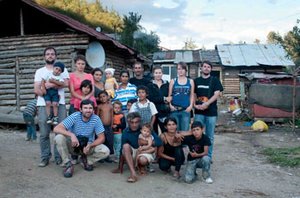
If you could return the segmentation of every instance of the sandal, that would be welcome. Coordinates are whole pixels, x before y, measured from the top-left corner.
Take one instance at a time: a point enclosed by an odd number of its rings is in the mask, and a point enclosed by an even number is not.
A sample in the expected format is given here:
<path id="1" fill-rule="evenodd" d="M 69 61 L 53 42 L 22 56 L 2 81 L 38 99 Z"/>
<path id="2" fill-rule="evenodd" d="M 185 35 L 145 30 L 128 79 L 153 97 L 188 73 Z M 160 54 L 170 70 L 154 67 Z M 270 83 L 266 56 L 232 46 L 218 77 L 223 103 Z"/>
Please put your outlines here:
<path id="1" fill-rule="evenodd" d="M 137 177 L 133 176 L 129 176 L 127 180 L 127 182 L 131 183 L 135 183 L 137 181 Z"/>

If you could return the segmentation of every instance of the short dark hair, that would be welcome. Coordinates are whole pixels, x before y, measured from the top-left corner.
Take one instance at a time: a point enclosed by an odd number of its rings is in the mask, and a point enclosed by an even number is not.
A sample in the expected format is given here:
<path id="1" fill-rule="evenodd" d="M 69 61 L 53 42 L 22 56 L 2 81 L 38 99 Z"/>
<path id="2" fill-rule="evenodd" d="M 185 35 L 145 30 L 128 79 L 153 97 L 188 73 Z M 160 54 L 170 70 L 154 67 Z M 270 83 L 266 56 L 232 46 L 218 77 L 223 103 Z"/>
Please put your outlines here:
<path id="1" fill-rule="evenodd" d="M 182 69 L 184 69 L 186 72 L 188 67 L 187 64 L 184 62 L 179 62 L 177 65 L 179 66 L 180 65 Z"/>
<path id="2" fill-rule="evenodd" d="M 144 67 L 142 63 L 138 61 L 135 61 L 133 65 L 133 69 L 135 65 L 141 65 L 141 66 L 144 70 Z"/>
<path id="3" fill-rule="evenodd" d="M 191 126 L 191 129 L 198 127 L 200 127 L 202 130 L 204 127 L 202 123 L 203 122 L 198 121 L 194 121 Z"/>
<path id="4" fill-rule="evenodd" d="M 81 110 L 83 105 L 87 105 L 90 104 L 94 109 L 94 102 L 88 99 L 84 99 L 86 100 L 82 100 L 80 104 L 80 105 Z"/>
<path id="5" fill-rule="evenodd" d="M 94 75 L 96 73 L 94 72 L 100 71 L 103 76 L 103 72 L 100 68 L 96 68 L 92 70 L 91 74 Z"/>
<path id="6" fill-rule="evenodd" d="M 209 61 L 206 60 L 204 61 L 203 62 L 201 65 L 202 68 L 204 64 L 206 64 L 210 65 L 211 69 L 213 67 L 212 63 Z"/>
<path id="7" fill-rule="evenodd" d="M 89 87 L 90 88 L 90 92 L 92 92 L 93 88 L 92 86 L 92 82 L 90 80 L 86 79 L 82 81 L 80 86 L 80 90 L 82 90 L 83 87 Z"/>
<path id="8" fill-rule="evenodd" d="M 137 102 L 137 99 L 131 99 L 127 101 L 127 105 L 129 103 L 133 104 L 133 103 Z"/>
<path id="9" fill-rule="evenodd" d="M 127 115 L 127 120 L 130 121 L 136 118 L 140 118 L 141 120 L 141 115 L 137 112 L 132 112 Z"/>
<path id="10" fill-rule="evenodd" d="M 118 100 L 115 100 L 117 101 L 114 101 L 113 105 L 118 105 L 122 107 L 122 103 Z"/>
<path id="11" fill-rule="evenodd" d="M 43 53 L 45 57 L 46 53 L 46 51 L 51 50 L 53 50 L 55 53 L 56 56 L 57 52 L 55 48 L 51 46 L 49 46 L 45 48 Z"/>
<path id="12" fill-rule="evenodd" d="M 85 56 L 80 54 L 78 55 L 74 58 L 74 60 L 75 64 L 78 60 L 81 60 L 85 62 L 86 63 L 87 62 Z"/>
<path id="13" fill-rule="evenodd" d="M 107 91 L 103 90 L 101 90 L 98 95 L 98 97 L 102 94 L 104 94 L 108 96 L 108 95 Z"/>
<path id="14" fill-rule="evenodd" d="M 139 90 L 144 90 L 145 91 L 147 95 L 149 95 L 149 91 L 148 87 L 144 86 L 145 85 L 141 85 L 137 87 L 136 93 L 137 95 Z"/>
<path id="15" fill-rule="evenodd" d="M 175 118 L 173 117 L 167 117 L 164 122 L 165 127 L 168 123 L 169 122 L 171 121 L 174 122 L 177 126 L 177 122 Z"/>

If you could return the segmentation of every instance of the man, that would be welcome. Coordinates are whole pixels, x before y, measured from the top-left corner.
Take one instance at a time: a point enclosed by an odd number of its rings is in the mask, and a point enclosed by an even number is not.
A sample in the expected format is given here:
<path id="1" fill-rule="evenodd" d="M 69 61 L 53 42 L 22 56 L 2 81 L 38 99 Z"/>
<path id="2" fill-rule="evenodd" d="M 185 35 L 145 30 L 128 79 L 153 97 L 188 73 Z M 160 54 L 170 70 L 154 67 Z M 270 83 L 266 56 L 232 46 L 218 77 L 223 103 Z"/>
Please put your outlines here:
<path id="1" fill-rule="evenodd" d="M 137 112 L 128 113 L 127 120 L 129 127 L 124 130 L 122 134 L 122 155 L 126 162 L 128 166 L 130 171 L 130 175 L 127 180 L 129 182 L 133 183 L 137 181 L 137 177 L 135 169 L 135 165 L 136 157 L 135 155 L 137 150 L 139 147 L 138 139 L 140 132 L 141 115 Z M 144 168 L 145 166 L 149 165 L 149 163 L 147 159 L 141 156 L 137 162 L 137 166 Z M 154 138 L 154 146 L 157 147 L 161 145 L 162 143 L 159 137 L 154 133 L 152 133 L 152 134 Z M 112 171 L 113 173 L 117 173 L 121 171 L 122 168 L 121 161 L 118 168 Z M 143 144 L 147 144 L 146 140 L 145 142 L 140 142 Z"/>
<path id="2" fill-rule="evenodd" d="M 107 158 L 110 152 L 110 150 L 103 144 L 105 140 L 104 129 L 103 125 L 99 117 L 92 112 L 94 112 L 93 101 L 88 99 L 82 101 L 80 105 L 80 112 L 75 112 L 69 116 L 58 125 L 54 128 L 54 132 L 57 134 L 54 140 L 58 150 L 62 158 L 62 162 L 65 167 L 63 174 L 64 174 L 64 177 L 73 177 L 74 168 L 69 157 L 69 154 L 80 154 L 83 166 L 86 171 L 93 171 L 93 164 L 99 160 Z M 95 135 L 98 137 L 95 140 Z"/>
<path id="3" fill-rule="evenodd" d="M 129 79 L 129 83 L 133 84 L 137 87 L 141 85 L 147 86 L 150 82 L 147 78 L 144 77 L 144 66 L 139 62 L 135 62 L 133 66 L 133 70 L 135 77 L 133 77 Z"/>
<path id="4" fill-rule="evenodd" d="M 204 61 L 201 67 L 201 77 L 196 78 L 194 82 L 195 84 L 195 92 L 196 98 L 194 106 L 195 108 L 195 115 L 194 120 L 199 121 L 203 123 L 205 127 L 205 132 L 206 136 L 210 139 L 211 144 L 208 151 L 208 157 L 212 159 L 214 139 L 214 132 L 217 119 L 217 100 L 223 90 L 222 84 L 220 82 L 217 78 L 210 75 L 212 70 L 212 64 L 208 61 Z"/>
<path id="5" fill-rule="evenodd" d="M 43 79 L 46 79 L 47 76 L 53 72 L 53 66 L 56 60 L 56 52 L 55 48 L 51 47 L 47 47 L 44 51 L 44 58 L 46 63 L 45 66 L 39 69 L 35 72 L 34 83 L 34 91 L 38 96 L 37 100 L 38 116 L 38 122 L 40 133 L 40 141 L 41 157 L 41 161 L 38 167 L 43 167 L 47 166 L 52 155 L 51 153 L 50 136 L 50 126 L 46 122 L 47 120 L 46 105 L 45 101 L 43 97 L 42 82 Z M 66 68 L 62 74 L 61 74 L 64 80 L 64 84 L 61 86 L 55 85 L 54 83 L 46 82 L 45 85 L 46 88 L 57 88 L 60 97 L 58 111 L 58 122 L 62 121 L 66 116 L 65 98 L 64 93 L 64 87 L 68 87 L 69 78 L 69 74 Z M 61 164 L 61 158 L 58 153 L 56 148 L 54 145 L 54 152 L 56 164 Z"/>

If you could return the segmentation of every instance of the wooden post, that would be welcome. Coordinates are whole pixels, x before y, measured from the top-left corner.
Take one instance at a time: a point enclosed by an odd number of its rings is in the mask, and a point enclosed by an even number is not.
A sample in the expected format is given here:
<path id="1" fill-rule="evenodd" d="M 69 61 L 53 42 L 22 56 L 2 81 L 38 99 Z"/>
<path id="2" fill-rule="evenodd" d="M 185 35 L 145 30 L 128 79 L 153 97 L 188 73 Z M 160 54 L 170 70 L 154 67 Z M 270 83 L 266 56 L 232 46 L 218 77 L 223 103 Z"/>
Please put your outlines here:
<path id="1" fill-rule="evenodd" d="M 24 26 L 23 15 L 22 8 L 20 8 L 20 32 L 21 36 L 24 36 Z"/>
<path id="2" fill-rule="evenodd" d="M 296 106 L 296 80 L 297 74 L 296 72 L 293 76 L 293 93 L 292 106 L 292 110 L 293 124 L 292 129 L 294 133 L 295 131 L 295 122 Z"/>
<path id="3" fill-rule="evenodd" d="M 17 110 L 20 110 L 20 105 L 21 107 L 20 102 L 20 84 L 19 79 L 20 81 L 19 77 L 20 73 L 19 75 L 19 59 L 20 58 L 16 57 L 16 62 L 15 60 L 16 64 L 15 78 L 16 82 L 15 80 L 16 84 L 16 100 Z"/>

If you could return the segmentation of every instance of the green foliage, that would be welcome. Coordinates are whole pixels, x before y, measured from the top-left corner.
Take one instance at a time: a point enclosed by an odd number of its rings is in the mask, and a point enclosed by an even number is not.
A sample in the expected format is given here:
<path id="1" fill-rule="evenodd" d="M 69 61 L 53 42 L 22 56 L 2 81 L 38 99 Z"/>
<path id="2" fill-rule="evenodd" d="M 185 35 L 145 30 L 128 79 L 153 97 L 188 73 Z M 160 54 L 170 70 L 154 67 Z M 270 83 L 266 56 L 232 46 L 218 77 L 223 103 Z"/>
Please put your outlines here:
<path id="1" fill-rule="evenodd" d="M 121 33 L 121 42 L 135 49 L 141 53 L 146 55 L 150 53 L 152 53 L 159 50 L 158 46 L 160 42 L 160 40 L 157 34 L 156 33 L 151 31 L 149 35 L 147 32 L 143 31 L 142 32 L 143 28 L 139 23 L 142 18 L 142 16 L 137 13 L 130 12 L 128 16 L 125 15 L 123 18 L 124 24 L 124 28 L 122 32 Z"/>
<path id="2" fill-rule="evenodd" d="M 284 36 L 282 36 L 277 32 L 271 31 L 267 36 L 267 42 L 270 43 L 281 44 L 287 52 L 288 56 L 293 60 L 297 67 L 299 67 L 300 65 L 300 29 L 299 24 L 300 26 L 300 20 L 297 20 L 297 25 L 294 26 L 292 30 L 288 31 Z M 289 73 L 293 73 L 295 68 L 288 68 Z"/>
<path id="3" fill-rule="evenodd" d="M 275 164 L 282 166 L 295 167 L 299 167 L 300 165 L 300 147 L 297 147 L 293 148 L 267 148 L 262 151 L 263 154 L 268 156 L 268 161 Z"/>
<path id="4" fill-rule="evenodd" d="M 193 50 L 198 48 L 198 47 L 195 42 L 192 38 L 187 38 L 185 42 L 184 43 L 184 47 L 181 49 L 186 50 Z"/>
<path id="5" fill-rule="evenodd" d="M 79 21 L 92 27 L 100 26 L 104 31 L 109 32 L 120 32 L 123 26 L 123 22 L 121 18 L 115 10 L 110 11 L 106 8 L 103 8 L 99 0 L 93 2 L 89 2 L 86 0 L 34 0 L 39 4 L 43 6 L 61 13 L 71 17 Z"/>

